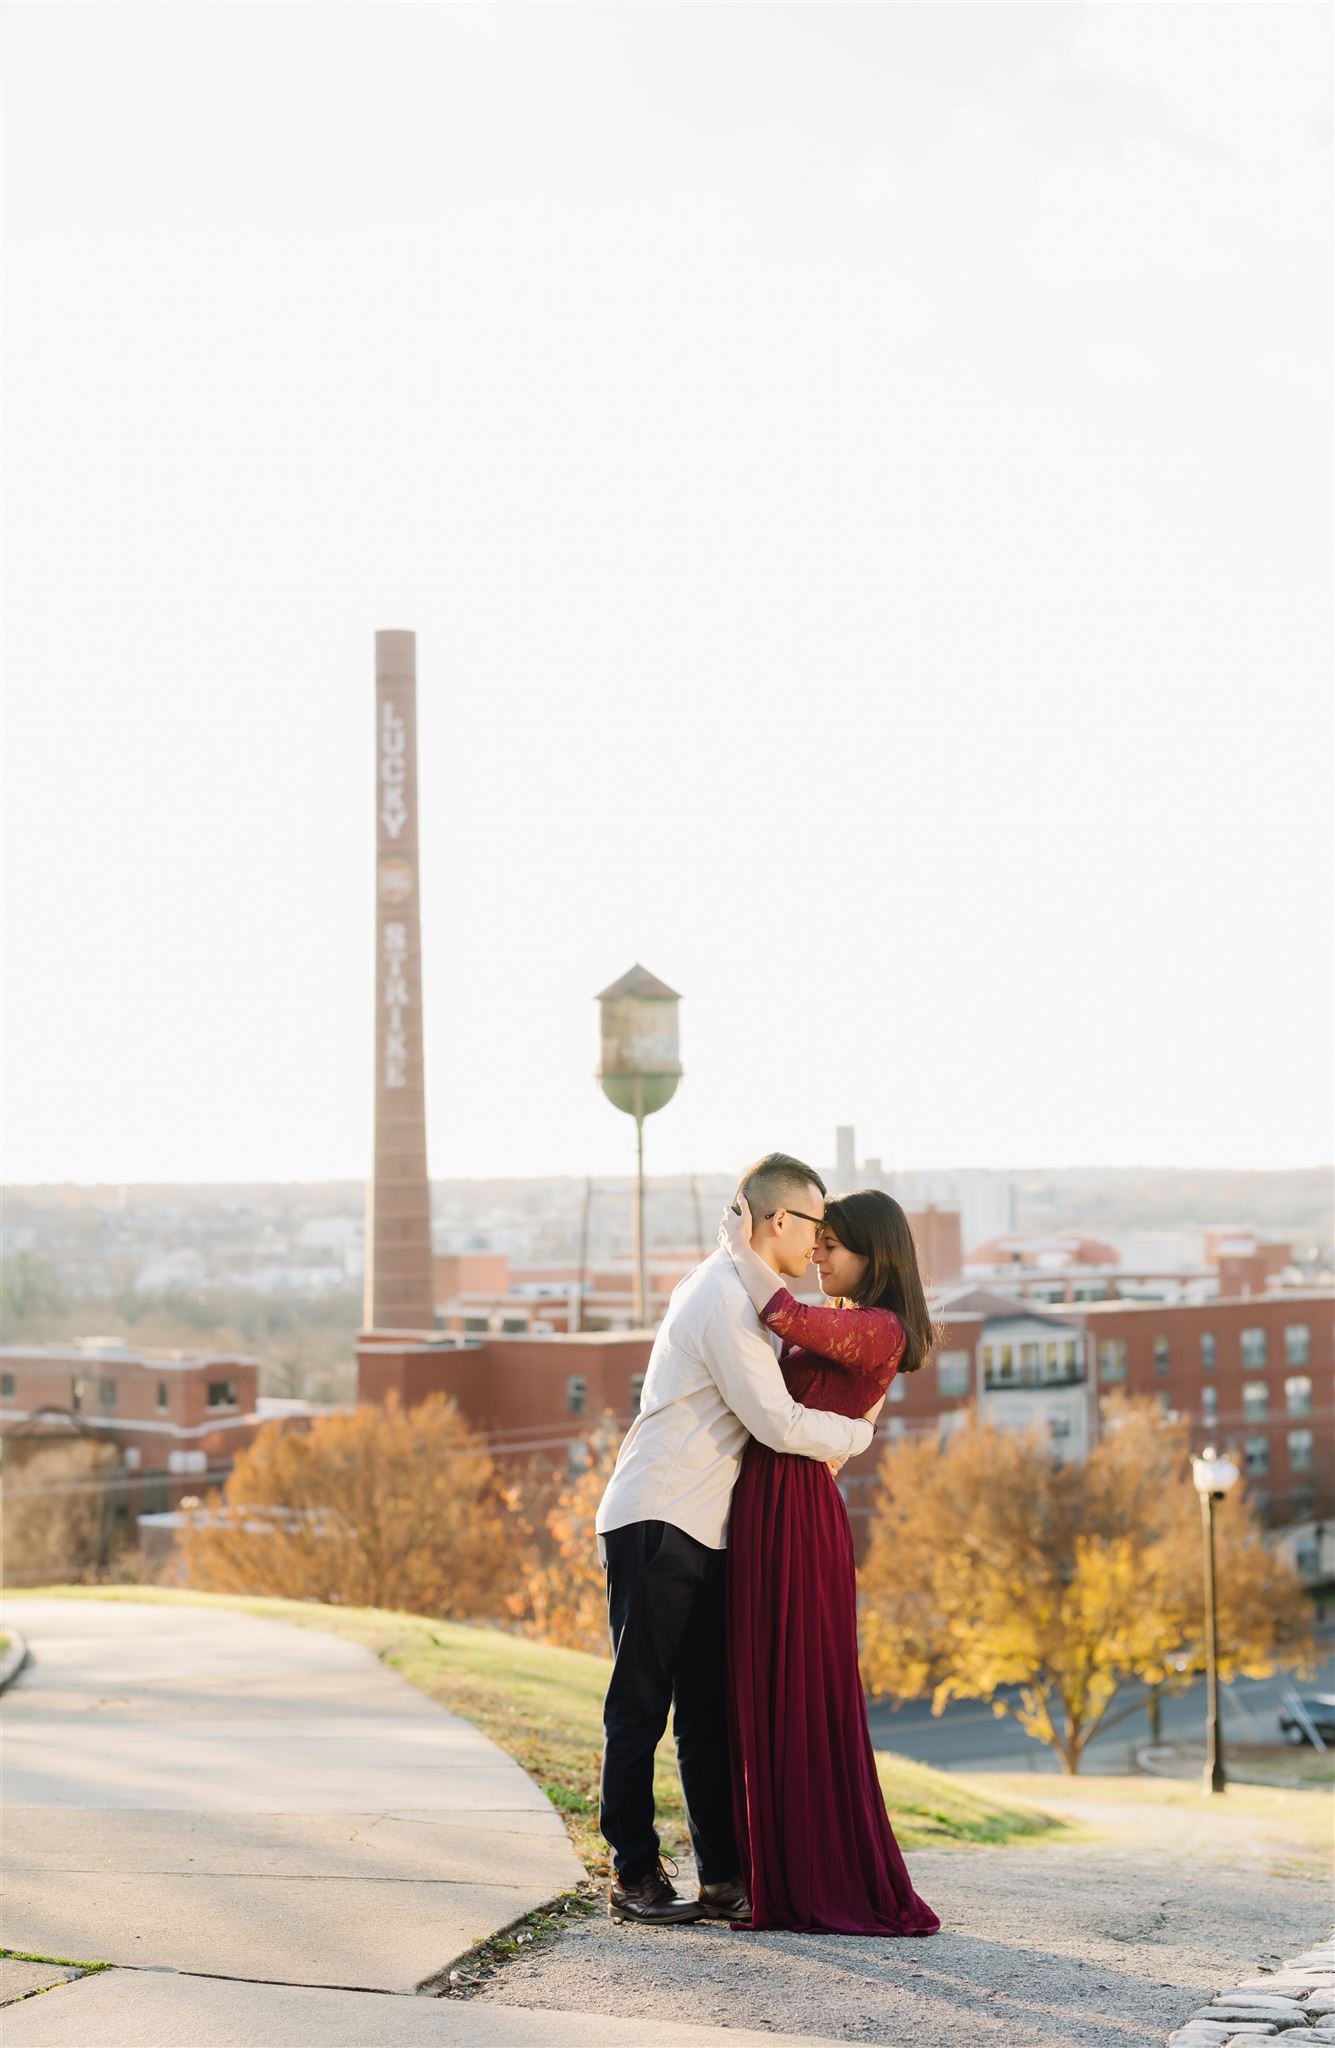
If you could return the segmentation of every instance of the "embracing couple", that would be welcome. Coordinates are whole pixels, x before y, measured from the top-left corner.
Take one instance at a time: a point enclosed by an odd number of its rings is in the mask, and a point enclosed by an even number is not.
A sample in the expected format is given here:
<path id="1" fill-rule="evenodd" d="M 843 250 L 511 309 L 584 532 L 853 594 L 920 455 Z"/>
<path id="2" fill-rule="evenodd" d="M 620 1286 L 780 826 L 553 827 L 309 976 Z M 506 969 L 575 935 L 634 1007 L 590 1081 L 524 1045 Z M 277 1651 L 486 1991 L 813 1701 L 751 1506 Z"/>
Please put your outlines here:
<path id="1" fill-rule="evenodd" d="M 931 1935 L 940 1921 L 913 1889 L 880 1793 L 858 1665 L 855 1568 L 849 1520 L 834 1475 L 844 1460 L 866 1449 L 892 1377 L 923 1365 L 933 1337 L 911 1235 L 902 1208 L 878 1189 L 826 1201 L 822 1179 L 800 1160 L 774 1152 L 748 1170 L 720 1231 L 720 1247 L 676 1288 L 653 1348 L 639 1406 L 597 1513 L 615 1663 L 605 1705 L 600 1824 L 614 1855 L 608 1907 L 613 1919 L 656 1925 L 727 1919 L 733 1926 L 874 1935 Z M 695 1901 L 679 1896 L 662 1865 L 654 1822 L 653 1758 L 670 1712 L 699 1885 Z M 799 1304 L 783 1283 L 800 1278 L 813 1260 L 831 1307 Z"/>

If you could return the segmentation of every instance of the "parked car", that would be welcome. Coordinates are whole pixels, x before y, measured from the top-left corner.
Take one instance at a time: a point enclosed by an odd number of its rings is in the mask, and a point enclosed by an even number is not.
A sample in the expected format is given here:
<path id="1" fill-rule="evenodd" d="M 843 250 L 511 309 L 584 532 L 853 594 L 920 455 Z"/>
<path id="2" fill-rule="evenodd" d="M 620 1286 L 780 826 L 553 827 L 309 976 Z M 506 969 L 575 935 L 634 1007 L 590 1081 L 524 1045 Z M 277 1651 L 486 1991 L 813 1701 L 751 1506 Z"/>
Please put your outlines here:
<path id="1" fill-rule="evenodd" d="M 1296 1746 L 1310 1742 L 1308 1724 L 1313 1725 L 1323 1741 L 1335 1745 L 1335 1695 L 1299 1695 L 1279 1709 L 1279 1727 L 1284 1740 Z M 1302 1713 L 1295 1712 L 1295 1700 Z"/>

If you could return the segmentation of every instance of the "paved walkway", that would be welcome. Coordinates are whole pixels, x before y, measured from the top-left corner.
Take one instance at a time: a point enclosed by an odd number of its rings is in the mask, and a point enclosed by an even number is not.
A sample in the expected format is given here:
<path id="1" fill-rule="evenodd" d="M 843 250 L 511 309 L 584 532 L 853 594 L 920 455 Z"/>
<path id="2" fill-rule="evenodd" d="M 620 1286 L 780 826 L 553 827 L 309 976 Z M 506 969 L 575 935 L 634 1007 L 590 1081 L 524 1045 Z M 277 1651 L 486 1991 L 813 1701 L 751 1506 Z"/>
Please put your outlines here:
<path id="1" fill-rule="evenodd" d="M 12 1620 L 28 1639 L 33 1660 L 4 1698 L 4 1947 L 118 1966 L 4 2008 L 4 2048 L 169 2048 L 397 2048 L 397 2043 L 499 2048 L 624 2048 L 626 2018 L 578 2011 L 480 2013 L 474 2004 L 413 1995 L 471 1946 L 585 1877 L 554 1808 L 524 1773 L 476 1729 L 427 1700 L 360 1647 L 324 1633 L 230 1612 L 82 1599 L 13 1601 Z M 695 2048 L 721 2035 L 668 2017 L 635 2026 L 636 2048 Z M 729 2031 L 728 2048 L 753 2048 L 770 2035 Z"/>

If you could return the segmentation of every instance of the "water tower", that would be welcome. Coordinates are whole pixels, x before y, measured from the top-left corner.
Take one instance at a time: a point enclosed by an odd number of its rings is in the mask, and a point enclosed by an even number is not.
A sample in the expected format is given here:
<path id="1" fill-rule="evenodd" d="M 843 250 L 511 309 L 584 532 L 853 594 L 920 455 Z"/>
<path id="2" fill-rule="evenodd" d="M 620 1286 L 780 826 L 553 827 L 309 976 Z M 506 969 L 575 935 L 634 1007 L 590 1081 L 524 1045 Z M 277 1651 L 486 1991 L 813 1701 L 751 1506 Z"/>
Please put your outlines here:
<path id="1" fill-rule="evenodd" d="M 619 1109 L 635 1118 L 637 1165 L 633 1220 L 634 1318 L 637 1327 L 644 1327 L 648 1308 L 644 1219 L 645 1184 L 643 1131 L 644 1119 L 670 1102 L 681 1077 L 678 1029 L 679 995 L 638 964 L 597 998 L 600 1006 L 601 1054 L 597 1077 L 606 1096 Z"/>

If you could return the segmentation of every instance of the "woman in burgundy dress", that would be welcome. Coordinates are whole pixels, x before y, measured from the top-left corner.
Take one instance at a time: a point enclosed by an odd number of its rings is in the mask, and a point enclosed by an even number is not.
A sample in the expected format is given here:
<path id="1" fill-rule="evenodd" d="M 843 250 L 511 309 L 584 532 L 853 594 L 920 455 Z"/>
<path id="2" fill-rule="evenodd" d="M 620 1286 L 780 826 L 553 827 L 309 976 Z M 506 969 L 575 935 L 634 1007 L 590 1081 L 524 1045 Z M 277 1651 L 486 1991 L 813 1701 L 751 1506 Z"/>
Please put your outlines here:
<path id="1" fill-rule="evenodd" d="M 894 1837 L 878 1781 L 858 1663 L 854 1558 L 848 1514 L 831 1469 L 809 1458 L 779 1455 L 752 1439 L 746 1450 L 731 1503 L 727 1586 L 730 1708 L 735 1821 L 744 1878 L 749 1870 L 752 1927 L 881 1936 L 933 1934 L 941 1922 L 915 1892 Z M 859 1417 L 883 1397 L 897 1371 L 918 1369 L 928 1355 L 932 1332 L 908 1223 L 900 1206 L 880 1191 L 866 1189 L 828 1203 L 814 1257 L 825 1293 L 851 1305 L 822 1307 L 800 1305 L 750 1245 L 752 1219 L 746 1205 L 725 1217 L 722 1235 L 763 1322 L 783 1339 L 781 1366 L 789 1391 L 802 1405 Z"/>

